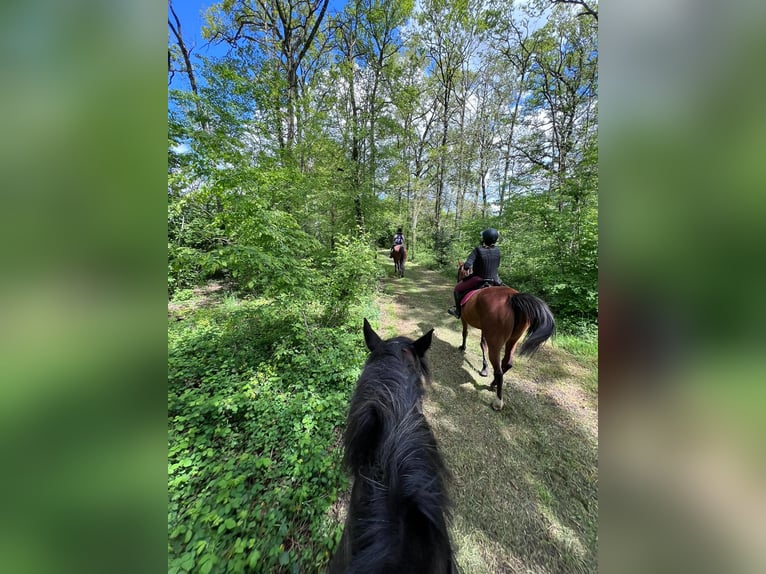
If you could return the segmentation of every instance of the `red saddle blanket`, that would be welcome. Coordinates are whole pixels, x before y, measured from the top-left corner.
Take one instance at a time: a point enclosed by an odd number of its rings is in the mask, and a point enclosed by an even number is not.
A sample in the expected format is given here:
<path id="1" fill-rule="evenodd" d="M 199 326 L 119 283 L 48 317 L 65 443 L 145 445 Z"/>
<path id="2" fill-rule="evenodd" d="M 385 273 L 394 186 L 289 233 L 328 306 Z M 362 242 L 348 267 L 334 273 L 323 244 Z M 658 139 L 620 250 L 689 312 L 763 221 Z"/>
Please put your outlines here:
<path id="1" fill-rule="evenodd" d="M 470 291 L 465 294 L 461 300 L 461 306 L 464 306 L 471 297 L 481 289 L 476 289 Z"/>

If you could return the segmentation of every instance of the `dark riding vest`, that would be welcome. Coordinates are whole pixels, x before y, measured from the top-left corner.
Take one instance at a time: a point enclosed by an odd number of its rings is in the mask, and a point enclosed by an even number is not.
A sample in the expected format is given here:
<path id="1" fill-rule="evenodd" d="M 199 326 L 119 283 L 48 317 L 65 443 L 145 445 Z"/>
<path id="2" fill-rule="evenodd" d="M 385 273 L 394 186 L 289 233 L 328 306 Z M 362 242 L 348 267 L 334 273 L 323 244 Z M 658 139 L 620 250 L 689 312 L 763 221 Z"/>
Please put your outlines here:
<path id="1" fill-rule="evenodd" d="M 499 284 L 501 282 L 498 273 L 500 262 L 500 250 L 495 246 L 491 247 L 479 246 L 474 249 L 464 263 L 463 268 L 468 268 L 473 267 L 473 274 L 488 280 L 492 280 Z"/>

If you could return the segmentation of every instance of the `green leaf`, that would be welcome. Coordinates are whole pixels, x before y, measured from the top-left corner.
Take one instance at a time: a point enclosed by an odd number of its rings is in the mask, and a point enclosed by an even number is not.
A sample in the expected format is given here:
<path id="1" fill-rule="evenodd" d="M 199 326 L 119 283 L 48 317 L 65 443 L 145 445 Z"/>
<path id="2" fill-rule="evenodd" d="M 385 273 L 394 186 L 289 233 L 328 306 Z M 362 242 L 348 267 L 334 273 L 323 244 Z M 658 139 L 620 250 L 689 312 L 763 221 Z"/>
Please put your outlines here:
<path id="1" fill-rule="evenodd" d="M 256 468 L 267 467 L 271 466 L 272 462 L 270 458 L 268 457 L 259 457 L 255 462 L 255 466 Z"/>
<path id="2" fill-rule="evenodd" d="M 290 556 L 289 555 L 289 551 L 285 551 L 280 553 L 279 560 L 280 565 L 284 566 L 288 564 Z"/>
<path id="3" fill-rule="evenodd" d="M 251 568 L 255 568 L 257 564 L 261 554 L 259 550 L 255 549 L 250 553 L 250 554 L 248 558 L 248 564 Z"/>
<path id="4" fill-rule="evenodd" d="M 195 546 L 195 554 L 198 555 L 207 547 L 207 541 L 203 540 L 199 540 Z"/>
<path id="5" fill-rule="evenodd" d="M 191 571 L 195 564 L 195 559 L 193 553 L 187 553 L 183 555 L 179 564 L 180 568 L 186 571 Z"/>

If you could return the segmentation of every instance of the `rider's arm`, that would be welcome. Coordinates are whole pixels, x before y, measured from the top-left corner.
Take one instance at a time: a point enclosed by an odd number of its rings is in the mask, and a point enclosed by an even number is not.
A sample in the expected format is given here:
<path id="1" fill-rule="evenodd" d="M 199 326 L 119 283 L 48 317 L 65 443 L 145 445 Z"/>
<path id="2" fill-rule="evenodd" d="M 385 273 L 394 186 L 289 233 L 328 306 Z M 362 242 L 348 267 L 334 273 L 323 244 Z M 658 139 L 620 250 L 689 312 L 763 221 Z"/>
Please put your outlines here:
<path id="1" fill-rule="evenodd" d="M 473 265 L 476 259 L 478 250 L 479 249 L 475 248 L 474 249 L 465 261 L 463 265 L 463 270 L 467 270 L 474 266 Z"/>

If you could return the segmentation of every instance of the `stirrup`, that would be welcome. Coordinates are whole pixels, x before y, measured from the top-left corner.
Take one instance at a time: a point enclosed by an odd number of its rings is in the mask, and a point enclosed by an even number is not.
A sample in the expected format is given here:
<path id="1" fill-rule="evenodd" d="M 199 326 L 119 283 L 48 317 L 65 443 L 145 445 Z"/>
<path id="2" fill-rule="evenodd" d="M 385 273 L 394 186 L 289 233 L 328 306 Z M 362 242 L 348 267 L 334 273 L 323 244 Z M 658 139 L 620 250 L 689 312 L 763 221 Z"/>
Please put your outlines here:
<path id="1" fill-rule="evenodd" d="M 451 307 L 448 309 L 448 313 L 453 316 L 457 318 L 461 318 L 460 316 L 460 312 L 458 311 L 456 307 Z"/>

